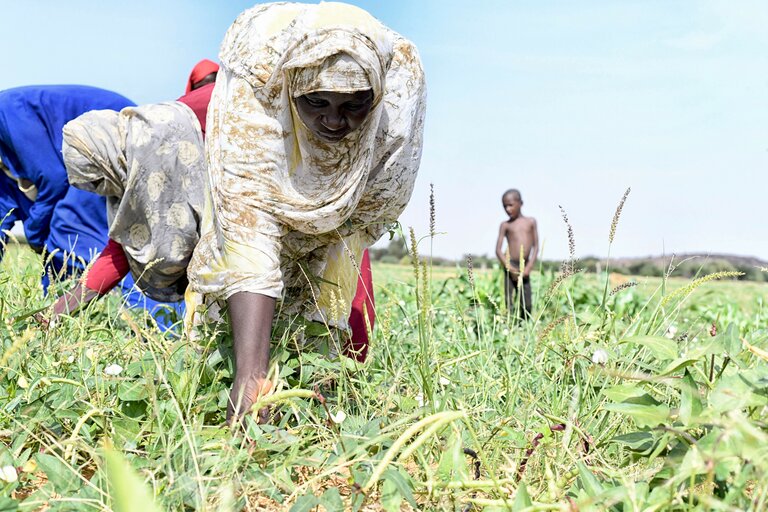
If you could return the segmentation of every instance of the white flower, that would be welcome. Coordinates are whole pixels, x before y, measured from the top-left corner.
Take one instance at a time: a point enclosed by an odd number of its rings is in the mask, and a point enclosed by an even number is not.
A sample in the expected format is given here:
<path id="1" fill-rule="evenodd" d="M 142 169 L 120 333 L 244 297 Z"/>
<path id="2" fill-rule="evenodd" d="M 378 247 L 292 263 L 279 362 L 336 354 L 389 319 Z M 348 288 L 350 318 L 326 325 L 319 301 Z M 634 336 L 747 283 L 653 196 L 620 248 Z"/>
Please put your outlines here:
<path id="1" fill-rule="evenodd" d="M 105 374 L 111 376 L 116 376 L 120 374 L 123 370 L 123 369 L 120 365 L 116 364 L 113 363 L 105 368 L 104 371 Z"/>
<path id="2" fill-rule="evenodd" d="M 26 378 L 22 375 L 20 375 L 17 380 L 17 384 L 19 388 L 23 389 L 27 389 L 29 386 L 29 384 Z"/>
<path id="3" fill-rule="evenodd" d="M 509 329 L 505 328 L 502 332 L 503 337 L 504 336 L 508 336 L 510 332 Z"/>
<path id="4" fill-rule="evenodd" d="M 667 338 L 672 339 L 674 338 L 677 332 L 677 328 L 673 325 L 670 325 L 665 335 Z"/>
<path id="5" fill-rule="evenodd" d="M 595 350 L 592 356 L 591 361 L 595 364 L 603 365 L 607 363 L 608 359 L 608 353 L 603 349 L 600 348 Z"/>
<path id="6" fill-rule="evenodd" d="M 75 357 L 74 355 L 70 355 L 66 360 L 66 362 L 70 364 L 74 362 L 75 361 Z"/>
<path id="7" fill-rule="evenodd" d="M 422 407 L 424 406 L 424 397 L 422 393 L 418 393 L 415 398 L 419 406 Z"/>
<path id="8" fill-rule="evenodd" d="M 340 424 L 346 419 L 346 415 L 344 411 L 340 409 L 339 409 L 333 414 L 331 414 L 331 420 L 335 423 Z"/>
<path id="9" fill-rule="evenodd" d="M 442 375 L 439 379 L 439 384 L 443 386 L 446 386 L 450 384 L 450 380 L 443 376 Z"/>
<path id="10" fill-rule="evenodd" d="M 10 465 L 5 465 L 7 466 L 0 467 L 0 480 L 8 483 L 12 483 L 17 481 L 18 477 L 17 472 L 14 466 Z"/>
<path id="11" fill-rule="evenodd" d="M 95 361 L 95 354 L 93 350 L 94 349 L 88 348 L 85 352 L 86 357 L 92 361 Z"/>

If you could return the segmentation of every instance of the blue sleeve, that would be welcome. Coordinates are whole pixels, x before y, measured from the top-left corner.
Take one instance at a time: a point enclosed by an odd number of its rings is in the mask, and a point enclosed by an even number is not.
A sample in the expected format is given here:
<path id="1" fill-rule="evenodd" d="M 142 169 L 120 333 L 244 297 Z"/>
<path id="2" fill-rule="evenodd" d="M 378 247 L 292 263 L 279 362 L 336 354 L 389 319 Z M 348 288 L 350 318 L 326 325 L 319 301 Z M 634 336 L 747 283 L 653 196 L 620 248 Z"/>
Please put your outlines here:
<path id="1" fill-rule="evenodd" d="M 7 236 L 4 231 L 11 229 L 18 218 L 18 207 L 13 200 L 3 189 L 3 184 L 0 183 L 0 261 L 2 260 L 4 253 L 5 245 L 7 241 Z"/>
<path id="2" fill-rule="evenodd" d="M 24 221 L 24 229 L 29 244 L 42 248 L 50 230 L 50 223 L 55 205 L 66 193 L 68 186 L 66 171 L 57 147 L 55 148 L 46 127 L 30 110 L 18 109 L 12 131 L 8 134 L 10 139 L 5 142 L 14 152 L 19 167 L 24 172 L 19 174 L 33 182 L 37 189 L 37 197 L 30 209 L 28 216 Z"/>

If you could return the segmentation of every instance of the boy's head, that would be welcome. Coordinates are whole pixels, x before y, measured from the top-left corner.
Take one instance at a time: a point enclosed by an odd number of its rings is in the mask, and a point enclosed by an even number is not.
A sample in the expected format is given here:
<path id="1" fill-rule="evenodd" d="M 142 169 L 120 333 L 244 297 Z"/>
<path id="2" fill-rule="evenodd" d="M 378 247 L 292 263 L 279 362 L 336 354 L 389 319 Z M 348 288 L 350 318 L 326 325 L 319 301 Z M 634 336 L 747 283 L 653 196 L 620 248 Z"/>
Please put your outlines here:
<path id="1" fill-rule="evenodd" d="M 521 193 L 516 189 L 509 189 L 502 195 L 502 204 L 506 213 L 508 214 L 511 219 L 517 218 L 520 214 L 521 208 L 523 204 Z"/>

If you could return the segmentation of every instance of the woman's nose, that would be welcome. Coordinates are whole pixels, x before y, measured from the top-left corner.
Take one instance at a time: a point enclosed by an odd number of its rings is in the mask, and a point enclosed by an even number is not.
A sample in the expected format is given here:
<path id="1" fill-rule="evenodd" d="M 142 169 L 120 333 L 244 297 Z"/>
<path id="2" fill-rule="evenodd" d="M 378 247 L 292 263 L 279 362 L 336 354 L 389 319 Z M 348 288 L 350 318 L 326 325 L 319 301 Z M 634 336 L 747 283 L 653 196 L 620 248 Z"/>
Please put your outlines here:
<path id="1" fill-rule="evenodd" d="M 334 131 L 338 131 L 346 126 L 345 118 L 338 113 L 329 113 L 324 116 L 321 120 L 322 124 L 328 129 Z"/>

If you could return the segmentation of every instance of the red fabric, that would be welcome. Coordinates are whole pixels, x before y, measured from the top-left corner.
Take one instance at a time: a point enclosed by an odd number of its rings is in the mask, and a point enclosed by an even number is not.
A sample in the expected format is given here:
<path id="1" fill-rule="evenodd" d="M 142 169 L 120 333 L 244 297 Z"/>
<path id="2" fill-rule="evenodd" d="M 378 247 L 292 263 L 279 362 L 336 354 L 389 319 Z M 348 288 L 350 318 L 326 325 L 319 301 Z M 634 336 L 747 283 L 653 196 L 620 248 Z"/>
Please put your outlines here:
<path id="1" fill-rule="evenodd" d="M 110 238 L 107 245 L 96 260 L 88 272 L 85 284 L 86 288 L 97 292 L 101 295 L 106 294 L 118 284 L 129 272 L 129 265 L 126 257 L 121 245 Z"/>
<path id="2" fill-rule="evenodd" d="M 219 65 L 211 60 L 203 59 L 195 65 L 189 76 L 185 92 L 186 95 L 191 91 L 194 84 L 200 81 L 208 75 L 215 72 L 219 71 Z"/>
<path id="3" fill-rule="evenodd" d="M 368 323 L 372 332 L 374 326 L 375 318 L 375 309 L 373 285 L 371 267 L 368 250 L 365 250 L 360 266 L 360 273 L 356 293 L 353 299 L 349 323 L 352 331 L 351 340 L 344 350 L 345 355 L 355 359 L 360 362 L 364 362 L 367 356 L 369 346 L 368 329 Z"/>
<path id="4" fill-rule="evenodd" d="M 176 100 L 183 103 L 191 108 L 197 117 L 201 127 L 203 136 L 205 136 L 206 126 L 206 118 L 207 110 L 215 84 L 214 83 L 210 83 L 192 91 L 179 98 Z"/>

